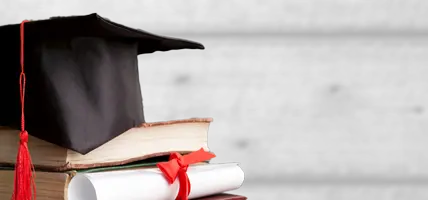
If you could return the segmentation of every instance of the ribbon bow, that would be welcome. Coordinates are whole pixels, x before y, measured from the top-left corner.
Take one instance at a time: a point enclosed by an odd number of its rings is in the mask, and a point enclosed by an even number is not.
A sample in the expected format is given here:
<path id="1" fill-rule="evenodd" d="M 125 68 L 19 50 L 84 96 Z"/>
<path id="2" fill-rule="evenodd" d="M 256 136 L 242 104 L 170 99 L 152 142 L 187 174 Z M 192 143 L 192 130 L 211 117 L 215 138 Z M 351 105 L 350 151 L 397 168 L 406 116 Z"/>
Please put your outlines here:
<path id="1" fill-rule="evenodd" d="M 176 152 L 171 154 L 168 162 L 162 162 L 157 164 L 157 166 L 161 171 L 167 180 L 169 184 L 173 184 L 173 183 L 177 177 L 179 180 L 179 192 L 175 200 L 188 200 L 188 196 L 190 193 L 191 187 L 189 179 L 187 175 L 187 170 L 189 165 L 208 160 L 215 157 L 215 154 L 204 151 L 202 148 L 199 150 L 183 156 Z"/>

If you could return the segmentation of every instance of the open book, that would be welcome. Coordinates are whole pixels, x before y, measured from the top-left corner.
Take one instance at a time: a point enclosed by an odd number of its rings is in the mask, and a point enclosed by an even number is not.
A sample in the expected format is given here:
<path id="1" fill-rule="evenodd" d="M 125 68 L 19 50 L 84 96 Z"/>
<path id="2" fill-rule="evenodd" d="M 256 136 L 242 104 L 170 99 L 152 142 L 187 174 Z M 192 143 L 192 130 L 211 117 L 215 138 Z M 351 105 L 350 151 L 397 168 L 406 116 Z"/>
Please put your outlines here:
<path id="1" fill-rule="evenodd" d="M 31 136 L 29 138 L 29 147 L 33 163 L 37 170 L 65 172 L 71 170 L 86 169 L 98 167 L 105 167 L 122 165 L 155 157 L 167 155 L 171 152 L 178 152 L 183 154 L 203 148 L 207 151 L 209 151 L 207 143 L 209 126 L 212 121 L 212 118 L 193 118 L 187 119 L 159 122 L 149 123 L 143 124 L 139 127 L 132 128 L 96 149 L 84 155 L 39 139 Z M 16 145 L 19 141 L 19 131 L 4 127 L 0 127 L 0 167 L 12 167 L 16 161 L 17 150 Z"/>

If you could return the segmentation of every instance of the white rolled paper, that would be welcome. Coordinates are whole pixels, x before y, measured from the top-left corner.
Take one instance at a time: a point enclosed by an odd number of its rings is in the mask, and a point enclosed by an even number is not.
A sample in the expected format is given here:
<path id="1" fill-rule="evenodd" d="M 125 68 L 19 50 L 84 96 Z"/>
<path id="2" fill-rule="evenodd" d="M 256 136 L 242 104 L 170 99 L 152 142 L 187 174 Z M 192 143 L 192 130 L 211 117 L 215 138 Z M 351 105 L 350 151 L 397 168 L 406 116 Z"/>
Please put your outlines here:
<path id="1" fill-rule="evenodd" d="M 179 180 L 177 179 L 173 184 L 169 185 L 162 173 L 156 168 L 151 169 L 144 169 L 124 171 L 118 171 L 91 173 L 85 173 L 79 174 L 72 178 L 69 184 L 68 191 L 68 200 L 116 200 L 120 199 L 127 200 L 173 200 L 177 196 L 179 189 Z M 187 172 L 191 186 L 191 191 L 189 197 L 191 199 L 202 197 L 234 190 L 239 188 L 242 184 L 244 180 L 244 173 L 240 167 L 236 164 L 210 164 L 206 165 L 200 165 L 190 166 Z"/>

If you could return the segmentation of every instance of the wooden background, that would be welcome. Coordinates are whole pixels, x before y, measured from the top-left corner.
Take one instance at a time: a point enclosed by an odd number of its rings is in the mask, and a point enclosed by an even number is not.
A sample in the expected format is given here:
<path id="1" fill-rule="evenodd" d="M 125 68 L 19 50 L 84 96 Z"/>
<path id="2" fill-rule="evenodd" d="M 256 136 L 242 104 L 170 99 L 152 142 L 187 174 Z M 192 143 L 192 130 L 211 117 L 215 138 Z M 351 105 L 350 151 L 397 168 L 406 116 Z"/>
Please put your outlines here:
<path id="1" fill-rule="evenodd" d="M 104 1 L 2 0 L 0 19 L 1 24 L 16 22 L 30 18 L 36 19 L 59 15 L 75 15 L 96 12 L 115 21 L 157 33 L 199 41 L 207 47 L 205 51 L 189 50 L 153 54 L 140 56 L 140 74 L 147 119 L 153 121 L 194 117 L 214 117 L 214 122 L 210 129 L 209 147 L 218 155 L 214 162 L 239 162 L 246 174 L 246 180 L 239 192 L 253 199 L 336 200 L 411 200 L 428 199 L 428 81 L 428 1 L 418 0 L 213 0 L 142 0 Z"/>
<path id="2" fill-rule="evenodd" d="M 428 156 L 426 152 L 428 121 L 426 110 L 428 99 L 428 67 L 428 40 L 423 38 L 391 37 L 315 37 L 308 38 L 278 36 L 260 39 L 256 37 L 199 38 L 212 48 L 204 53 L 196 52 L 172 53 L 167 63 L 160 54 L 141 61 L 142 69 L 146 66 L 157 66 L 152 73 L 142 70 L 143 91 L 148 119 L 178 118 L 205 115 L 213 116 L 215 120 L 210 130 L 210 145 L 219 157 L 217 161 L 240 161 L 246 173 L 247 184 L 263 183 L 276 185 L 282 183 L 291 197 L 295 195 L 294 185 L 311 186 L 309 191 L 298 191 L 311 197 L 306 199 L 343 199 L 349 193 L 360 194 L 354 199 L 393 199 L 405 194 L 402 199 L 415 199 L 422 191 L 414 193 L 412 184 L 428 184 L 427 174 Z M 353 184 L 348 188 L 336 188 L 343 184 Z M 391 184 L 399 184 L 399 187 L 384 187 Z M 364 187 L 353 187 L 355 183 Z M 373 190 L 372 185 L 381 187 Z M 330 188 L 325 184 L 334 184 Z"/>
<path id="3" fill-rule="evenodd" d="M 47 18 L 53 16 L 89 14 L 95 11 L 115 21 L 122 22 L 132 26 L 139 27 L 158 32 L 170 33 L 219 34 L 250 34 L 259 33 L 264 34 L 309 31 L 317 34 L 322 31 L 333 32 L 338 30 L 353 31 L 360 31 L 375 30 L 383 32 L 397 31 L 410 32 L 427 28 L 426 18 L 428 17 L 428 2 L 421 0 L 244 0 L 128 0 L 119 1 L 99 0 L 86 1 L 82 0 L 66 1 L 44 0 L 3 0 L 1 7 L 2 11 L 0 21 L 4 23 L 19 22 L 23 19 L 34 19 Z"/>

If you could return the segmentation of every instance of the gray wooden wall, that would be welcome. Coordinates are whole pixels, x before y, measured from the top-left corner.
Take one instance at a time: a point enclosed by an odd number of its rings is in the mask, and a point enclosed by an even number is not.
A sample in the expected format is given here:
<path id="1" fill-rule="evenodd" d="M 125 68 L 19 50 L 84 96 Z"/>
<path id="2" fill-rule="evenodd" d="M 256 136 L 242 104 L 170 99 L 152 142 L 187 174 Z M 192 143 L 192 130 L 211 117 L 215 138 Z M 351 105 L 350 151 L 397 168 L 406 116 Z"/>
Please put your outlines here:
<path id="1" fill-rule="evenodd" d="M 39 19 L 54 16 L 86 14 L 96 12 L 115 21 L 122 22 L 135 27 L 141 27 L 158 32 L 168 33 L 205 34 L 209 35 L 218 34 L 253 34 L 258 33 L 267 36 L 272 33 L 281 34 L 292 32 L 311 32 L 317 34 L 321 32 L 354 31 L 364 32 L 369 31 L 392 32 L 392 31 L 411 32 L 419 30 L 425 30 L 428 26 L 426 22 L 428 2 L 421 0 L 279 0 L 160 0 L 124 0 L 120 1 L 98 0 L 87 1 L 83 0 L 66 1 L 56 0 L 2 0 L 0 23 L 19 22 L 23 19 Z"/>
<path id="2" fill-rule="evenodd" d="M 246 173 L 246 181 L 240 192 L 254 199 L 335 200 L 409 200 L 428 199 L 428 66 L 428 1 L 418 0 L 186 0 L 142 0 L 104 1 L 2 0 L 0 23 L 19 22 L 23 19 L 36 19 L 59 15 L 75 15 L 96 12 L 112 20 L 165 35 L 182 37 L 203 43 L 207 47 L 205 51 L 192 50 L 161 53 L 140 56 L 140 74 L 147 119 L 153 121 L 194 117 L 213 117 L 214 121 L 210 129 L 209 147 L 218 155 L 214 162 L 239 162 Z"/>

